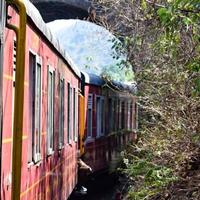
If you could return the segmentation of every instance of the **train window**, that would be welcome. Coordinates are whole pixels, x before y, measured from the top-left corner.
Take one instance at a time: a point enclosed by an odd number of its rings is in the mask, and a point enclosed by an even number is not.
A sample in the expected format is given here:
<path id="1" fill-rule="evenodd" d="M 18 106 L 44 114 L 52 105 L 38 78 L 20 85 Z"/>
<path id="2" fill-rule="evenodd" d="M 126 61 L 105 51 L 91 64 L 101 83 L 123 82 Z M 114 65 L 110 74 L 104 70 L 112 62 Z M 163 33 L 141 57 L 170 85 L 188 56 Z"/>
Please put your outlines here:
<path id="1" fill-rule="evenodd" d="M 49 155 L 53 153 L 54 139 L 54 97 L 55 79 L 55 73 L 53 69 L 49 66 L 48 69 L 48 99 L 47 122 L 47 154 Z"/>
<path id="2" fill-rule="evenodd" d="M 117 100 L 115 100 L 117 99 L 113 100 L 113 121 L 116 123 L 113 123 L 113 131 L 116 131 L 117 129 L 117 125 L 116 127 L 117 123 L 116 124 L 117 120 Z"/>
<path id="3" fill-rule="evenodd" d="M 29 57 L 29 83 L 30 91 L 29 95 L 30 101 L 30 107 L 29 105 L 30 111 L 30 127 L 31 133 L 29 147 L 29 162 L 38 162 L 41 158 L 41 109 L 42 97 L 41 93 L 42 89 L 42 79 L 41 62 L 40 58 L 36 55 L 35 55 L 30 52 Z"/>
<path id="4" fill-rule="evenodd" d="M 29 54 L 29 114 L 30 118 L 29 125 L 31 135 L 29 136 L 28 155 L 28 161 L 29 163 L 33 162 L 34 158 L 34 140 L 33 142 L 34 136 L 34 112 L 35 100 L 34 96 L 35 86 L 34 80 L 35 82 L 35 76 L 33 76 L 34 69 L 36 64 L 36 56 L 34 54 L 30 53 Z"/>
<path id="5" fill-rule="evenodd" d="M 105 133 L 105 108 L 104 105 L 105 107 L 105 102 L 103 97 L 101 97 L 101 134 L 104 135 Z"/>
<path id="6" fill-rule="evenodd" d="M 73 88 L 73 125 L 74 137 L 74 141 L 77 141 L 77 129 L 78 131 L 77 126 L 77 93 L 75 88 Z"/>
<path id="7" fill-rule="evenodd" d="M 97 122 L 96 126 L 97 132 L 96 130 L 96 135 L 97 137 L 101 136 L 101 128 L 102 122 L 101 124 L 102 119 L 101 114 L 102 111 L 101 106 L 101 98 L 102 97 L 98 96 L 96 98 L 96 124 Z"/>
<path id="8" fill-rule="evenodd" d="M 92 137 L 92 114 L 93 100 L 93 96 L 94 95 L 90 94 L 88 96 L 88 107 L 87 111 L 88 109 L 87 114 L 87 137 L 90 138 Z"/>
<path id="9" fill-rule="evenodd" d="M 60 79 L 59 84 L 59 95 L 60 93 L 59 98 L 59 139 L 58 137 L 59 141 L 58 139 L 59 143 L 59 149 L 61 149 L 63 147 L 64 143 L 64 83 L 65 83 L 64 79 Z"/>
<path id="10" fill-rule="evenodd" d="M 133 102 L 131 100 L 130 105 L 130 130 L 134 129 L 133 128 Z"/>
<path id="11" fill-rule="evenodd" d="M 105 121 L 104 102 L 104 98 L 101 96 L 97 96 L 96 99 L 96 115 L 97 131 L 97 137 L 99 137 L 103 135 L 104 135 L 104 130 L 105 126 L 104 121 Z"/>
<path id="12" fill-rule="evenodd" d="M 37 63 L 36 72 L 36 76 L 35 92 L 36 90 L 35 99 L 35 151 L 36 161 L 38 161 L 39 160 L 41 155 L 40 156 L 41 150 L 41 101 L 42 103 L 41 98 L 42 84 L 41 79 L 42 81 L 41 74 L 41 64 Z"/>
<path id="13" fill-rule="evenodd" d="M 68 141 L 69 144 L 71 141 L 71 109 L 72 111 L 71 106 L 72 108 L 71 101 L 71 95 L 72 97 L 71 91 L 71 87 L 69 82 L 68 84 L 68 104 L 67 109 L 68 107 L 67 112 L 67 131 L 68 135 L 67 133 L 68 137 L 67 135 Z"/>
<path id="14" fill-rule="evenodd" d="M 119 99 L 118 104 L 118 129 L 121 129 L 121 102 Z"/>
<path id="15" fill-rule="evenodd" d="M 97 96 L 96 99 L 96 115 L 97 131 L 97 137 L 99 137 L 103 135 L 104 135 L 105 129 L 105 117 L 104 102 L 104 98 L 101 96 Z"/>
<path id="16" fill-rule="evenodd" d="M 113 129 L 113 100 L 110 98 L 109 97 L 108 104 L 108 112 L 109 126 L 109 131 L 110 133 Z"/>
<path id="17" fill-rule="evenodd" d="M 125 121 L 124 128 L 127 129 L 128 127 L 128 122 L 127 124 L 128 120 L 128 102 L 125 102 L 124 106 L 125 104 Z"/>
<path id="18" fill-rule="evenodd" d="M 122 102 L 121 105 L 121 129 L 124 129 L 125 127 L 125 102 Z"/>
<path id="19" fill-rule="evenodd" d="M 131 125 L 132 123 L 131 127 L 132 125 L 132 130 L 136 129 L 136 110 L 134 109 L 136 109 L 135 105 L 135 101 L 133 101 L 132 104 L 132 119 L 131 123 L 132 121 Z"/>
<path id="20" fill-rule="evenodd" d="M 73 90 L 71 86 L 70 88 L 70 100 L 71 104 L 70 102 L 71 107 L 70 112 L 70 130 L 71 128 L 70 133 L 70 143 L 72 141 L 72 137 L 73 129 L 74 128 L 73 125 L 73 106 L 74 108 L 73 101 Z"/>
<path id="21" fill-rule="evenodd" d="M 130 127 L 130 122 L 131 124 L 130 117 L 130 104 L 131 106 L 130 102 L 127 102 L 127 128 L 129 131 Z"/>

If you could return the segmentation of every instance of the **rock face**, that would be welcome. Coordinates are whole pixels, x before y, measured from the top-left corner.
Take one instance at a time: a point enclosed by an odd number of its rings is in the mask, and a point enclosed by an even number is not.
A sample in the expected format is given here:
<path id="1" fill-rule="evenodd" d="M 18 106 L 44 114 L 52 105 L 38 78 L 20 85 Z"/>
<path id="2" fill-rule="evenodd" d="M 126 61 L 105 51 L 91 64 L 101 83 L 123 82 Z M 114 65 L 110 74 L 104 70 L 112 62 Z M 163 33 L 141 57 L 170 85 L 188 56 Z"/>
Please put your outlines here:
<path id="1" fill-rule="evenodd" d="M 87 18 L 88 16 L 88 11 L 91 6 L 91 1 L 89 0 L 31 0 L 32 3 L 37 7 L 41 14 L 45 22 L 49 22 L 58 19 L 80 19 Z"/>

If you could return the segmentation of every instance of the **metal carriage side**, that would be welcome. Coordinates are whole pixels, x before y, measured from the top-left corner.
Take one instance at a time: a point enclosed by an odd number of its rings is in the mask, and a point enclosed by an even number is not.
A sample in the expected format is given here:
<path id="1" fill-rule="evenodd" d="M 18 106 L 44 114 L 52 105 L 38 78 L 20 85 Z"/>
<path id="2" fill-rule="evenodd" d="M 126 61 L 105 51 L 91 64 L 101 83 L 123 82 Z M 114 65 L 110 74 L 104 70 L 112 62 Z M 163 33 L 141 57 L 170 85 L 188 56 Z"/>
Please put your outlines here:
<path id="1" fill-rule="evenodd" d="M 26 28 L 26 33 L 27 37 L 26 41 L 25 64 L 24 101 L 22 156 L 21 181 L 21 188 L 20 195 L 21 199 L 65 199 L 69 196 L 76 184 L 77 180 L 78 120 L 78 95 L 80 80 L 80 74 L 71 61 L 55 41 L 35 9 L 29 1 L 24 1 L 27 11 L 28 22 Z M 16 37 L 12 30 L 6 29 L 5 34 L 3 77 L 4 84 L 3 93 L 3 130 L 2 161 L 2 186 L 1 199 L 11 199 L 11 161 L 12 153 L 11 153 L 13 138 L 12 134 L 13 130 L 13 117 L 15 85 L 15 75 Z M 10 7 L 8 11 L 9 16 L 11 16 L 10 23 L 17 24 L 19 19 L 18 14 L 14 8 Z"/>
<path id="2" fill-rule="evenodd" d="M 110 83 L 106 82 L 99 77 L 93 74 L 88 74 L 84 73 L 86 82 L 85 87 L 85 117 L 86 121 L 85 126 L 85 151 L 84 160 L 87 164 L 91 166 L 94 172 L 98 172 L 107 170 L 116 167 L 120 152 L 130 142 L 135 141 L 136 137 L 136 125 L 137 121 L 136 116 L 137 116 L 136 107 L 136 97 L 130 92 L 130 88 L 127 86 L 123 86 L 118 83 Z"/>

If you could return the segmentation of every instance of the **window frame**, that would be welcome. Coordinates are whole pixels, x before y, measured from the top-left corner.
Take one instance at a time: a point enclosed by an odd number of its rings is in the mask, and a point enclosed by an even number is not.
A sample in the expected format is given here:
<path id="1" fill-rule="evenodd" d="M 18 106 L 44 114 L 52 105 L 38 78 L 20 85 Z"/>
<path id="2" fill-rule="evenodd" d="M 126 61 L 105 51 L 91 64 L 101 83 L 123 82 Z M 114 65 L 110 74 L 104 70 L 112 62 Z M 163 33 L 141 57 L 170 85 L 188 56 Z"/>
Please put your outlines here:
<path id="1" fill-rule="evenodd" d="M 105 104 L 104 97 L 100 95 L 95 95 L 96 109 L 96 136 L 97 138 L 103 136 L 105 132 Z M 99 104 L 98 106 L 97 103 L 98 101 L 96 100 L 99 99 Z M 99 108 L 98 107 L 99 105 Z M 99 113 L 98 111 L 99 110 Z"/>
<path id="2" fill-rule="evenodd" d="M 118 101 L 118 107 L 119 105 L 118 112 L 118 129 L 121 130 L 122 128 L 121 124 L 122 122 L 121 123 L 122 117 L 122 102 L 120 98 Z"/>
<path id="3" fill-rule="evenodd" d="M 72 129 L 71 125 L 72 125 L 71 113 L 72 109 L 71 105 L 72 101 L 71 96 L 72 95 L 71 92 L 71 83 L 69 82 L 67 82 L 67 96 L 68 94 L 67 99 L 67 143 L 70 144 L 71 144 L 72 136 Z"/>
<path id="4" fill-rule="evenodd" d="M 121 129 L 124 130 L 125 128 L 125 114 L 126 116 L 125 107 L 125 100 L 122 100 L 121 103 Z"/>
<path id="5" fill-rule="evenodd" d="M 129 101 L 127 101 L 127 130 L 130 130 L 131 128 L 131 109 L 130 111 L 131 107 L 131 102 Z"/>
<path id="6" fill-rule="evenodd" d="M 60 76 L 59 79 L 59 125 L 58 142 L 58 149 L 61 150 L 64 146 L 64 130 L 65 114 L 65 102 L 64 104 L 65 96 L 65 80 L 64 78 Z M 62 84 L 63 87 L 61 87 L 61 82 Z"/>
<path id="7" fill-rule="evenodd" d="M 47 70 L 48 74 L 47 75 L 47 131 L 46 142 L 47 154 L 48 156 L 53 154 L 54 152 L 54 136 L 55 138 L 54 129 L 54 120 L 55 116 L 54 113 L 55 105 L 54 107 L 55 101 L 55 69 L 50 65 L 48 65 Z M 54 90 L 51 92 L 52 96 L 51 98 L 49 95 L 49 87 L 50 85 L 49 80 L 49 76 L 50 72 L 52 75 L 52 81 L 53 86 L 52 86 L 51 90 Z M 49 119 L 49 100 L 52 100 L 51 104 L 52 114 L 52 119 Z M 49 120 L 51 120 L 52 126 L 52 132 L 50 136 L 49 129 Z M 51 145 L 52 142 L 52 146 Z M 52 141 L 51 140 L 52 138 Z"/>
<path id="8" fill-rule="evenodd" d="M 131 100 L 130 103 L 130 129 L 132 132 L 133 128 L 133 114 L 134 116 L 133 107 L 133 100 Z"/>
<path id="9" fill-rule="evenodd" d="M 102 113 L 101 108 L 101 96 L 99 95 L 95 95 L 95 100 L 96 110 L 95 108 L 96 112 L 96 135 L 97 139 L 99 137 L 101 137 L 101 119 L 102 121 L 101 116 L 101 111 Z"/>
<path id="10" fill-rule="evenodd" d="M 114 122 L 112 126 L 114 127 L 112 128 L 115 133 L 117 130 L 117 98 L 113 98 L 113 120 Z"/>
<path id="11" fill-rule="evenodd" d="M 101 134 L 102 136 L 105 135 L 105 100 L 104 96 L 101 96 L 101 119 L 102 117 L 101 121 L 102 125 L 101 126 Z"/>
<path id="12" fill-rule="evenodd" d="M 42 148 L 41 147 L 42 131 L 42 58 L 38 56 L 36 58 L 36 66 L 40 65 L 41 70 L 40 79 L 41 79 L 40 84 L 41 82 L 40 89 L 40 104 L 39 102 L 40 106 L 39 114 L 40 118 L 39 123 L 40 123 L 39 128 L 39 139 L 38 137 L 39 143 L 39 150 L 37 153 L 35 150 L 35 154 L 36 158 L 35 162 L 39 162 L 41 159 L 41 155 L 42 151 L 41 153 Z M 40 87 L 36 87 L 36 91 L 37 89 L 38 88 Z"/>
<path id="13" fill-rule="evenodd" d="M 87 102 L 87 138 L 89 139 L 93 137 L 93 102 L 94 104 L 93 99 L 93 95 L 94 94 L 90 93 L 88 95 L 88 101 L 89 101 L 89 97 L 91 97 L 92 101 L 91 99 L 91 103 L 90 108 L 88 104 L 89 102 Z M 88 118 L 89 114 L 89 109 L 91 112 L 90 111 L 91 115 L 90 122 L 89 121 L 89 116 Z"/>
<path id="14" fill-rule="evenodd" d="M 113 100 L 115 100 L 111 97 L 109 97 L 108 100 L 108 130 L 110 134 L 113 130 L 113 123 L 114 125 L 113 120 L 113 115 L 114 117 L 113 108 Z"/>
<path id="15" fill-rule="evenodd" d="M 77 124 L 78 120 L 78 92 L 76 88 L 73 88 L 73 134 L 74 132 L 73 137 L 74 142 L 77 142 L 78 138 L 78 122 Z"/>
<path id="16" fill-rule="evenodd" d="M 31 124 L 30 129 L 31 127 L 30 133 L 31 131 L 31 137 L 29 145 L 31 149 L 29 149 L 29 153 L 28 164 L 32 164 L 32 163 L 36 164 L 40 162 L 42 158 L 41 159 L 42 151 L 41 145 L 42 135 L 42 83 L 43 85 L 42 78 L 42 74 L 43 76 L 42 69 L 42 58 L 36 53 L 30 49 L 29 50 L 29 70 L 30 70 L 30 56 L 31 54 L 34 58 L 33 68 L 29 72 L 29 79 L 30 77 L 32 78 L 29 84 L 31 88 L 29 95 L 30 100 L 29 101 L 30 105 L 31 103 L 31 109 L 30 113 L 31 117 L 30 122 Z M 39 129 L 39 133 L 40 134 L 36 135 L 36 127 L 35 129 L 36 123 L 36 101 L 37 103 L 36 96 L 36 90 L 39 88 L 40 88 L 39 95 L 40 95 L 39 110 L 38 116 L 39 114 L 39 126 L 38 124 Z M 37 75 L 37 70 L 38 64 L 40 67 L 40 87 L 38 87 L 37 83 L 36 73 Z M 38 150 L 36 144 L 38 140 Z M 31 94 L 31 98 L 30 96 Z"/>
<path id="17" fill-rule="evenodd" d="M 73 139 L 73 130 L 74 132 L 73 127 L 74 129 L 73 124 L 73 107 L 74 109 L 73 100 L 73 88 L 71 84 L 70 91 L 70 96 L 71 108 L 70 112 L 71 124 L 70 122 L 71 128 L 71 139 L 70 143 L 72 143 Z"/>

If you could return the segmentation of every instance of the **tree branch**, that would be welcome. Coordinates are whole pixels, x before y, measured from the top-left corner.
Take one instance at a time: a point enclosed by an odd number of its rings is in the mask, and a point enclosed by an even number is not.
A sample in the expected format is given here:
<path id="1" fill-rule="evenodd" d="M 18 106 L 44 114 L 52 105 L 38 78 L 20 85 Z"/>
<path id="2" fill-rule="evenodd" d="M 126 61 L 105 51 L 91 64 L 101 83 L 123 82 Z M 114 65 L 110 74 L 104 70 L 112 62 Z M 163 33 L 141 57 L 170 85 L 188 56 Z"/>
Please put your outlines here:
<path id="1" fill-rule="evenodd" d="M 165 8 L 165 6 L 151 1 L 150 0 L 146 0 L 147 3 L 152 4 L 157 7 L 164 8 Z"/>

